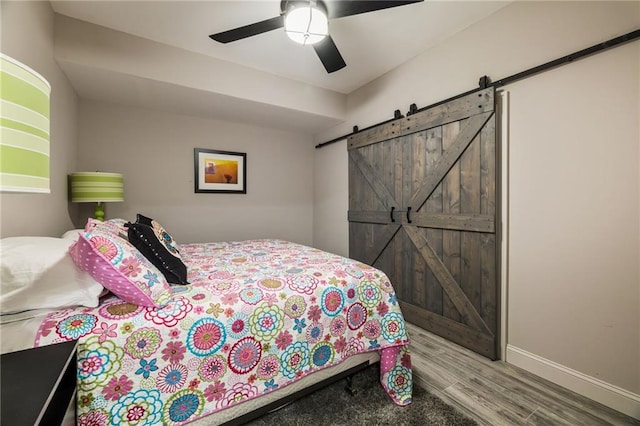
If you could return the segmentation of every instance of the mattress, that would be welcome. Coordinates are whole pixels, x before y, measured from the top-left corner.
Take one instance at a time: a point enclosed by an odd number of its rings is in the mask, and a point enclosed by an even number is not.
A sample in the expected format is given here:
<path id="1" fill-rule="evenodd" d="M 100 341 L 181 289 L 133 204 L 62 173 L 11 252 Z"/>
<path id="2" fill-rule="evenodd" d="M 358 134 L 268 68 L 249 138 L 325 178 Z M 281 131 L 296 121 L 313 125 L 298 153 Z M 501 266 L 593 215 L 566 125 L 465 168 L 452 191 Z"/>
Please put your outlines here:
<path id="1" fill-rule="evenodd" d="M 54 310 L 39 310 L 37 311 L 31 311 L 20 314 L 2 316 L 0 324 L 0 353 L 7 353 L 32 348 L 39 328 L 43 321 L 49 313 L 54 312 Z"/>

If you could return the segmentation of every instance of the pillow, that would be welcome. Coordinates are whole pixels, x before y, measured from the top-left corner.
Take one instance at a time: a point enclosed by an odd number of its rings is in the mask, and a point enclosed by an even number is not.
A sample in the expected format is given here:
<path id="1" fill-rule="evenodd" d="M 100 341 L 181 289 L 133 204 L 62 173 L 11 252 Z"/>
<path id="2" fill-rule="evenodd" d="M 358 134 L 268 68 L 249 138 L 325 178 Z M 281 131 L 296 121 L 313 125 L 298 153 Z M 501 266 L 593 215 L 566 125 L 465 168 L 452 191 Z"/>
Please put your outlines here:
<path id="1" fill-rule="evenodd" d="M 45 237 L 12 237 L 0 240 L 0 313 L 4 314 L 35 309 L 58 309 L 75 306 L 97 307 L 103 287 L 86 272 L 76 267 L 68 253 L 69 248 L 75 241 L 68 239 Z"/>
<path id="2" fill-rule="evenodd" d="M 85 232 L 83 229 L 74 229 L 72 230 L 66 231 L 62 236 L 61 238 L 66 239 L 70 239 L 74 241 L 78 239 L 79 234 Z"/>
<path id="3" fill-rule="evenodd" d="M 126 240 L 127 238 L 127 232 L 126 225 L 127 221 L 118 218 L 105 221 L 101 221 L 91 218 L 89 218 L 85 227 L 84 231 L 92 233 L 95 232 L 100 232 L 104 233 L 118 236 Z"/>
<path id="4" fill-rule="evenodd" d="M 127 241 L 116 236 L 100 232 L 86 233 L 79 235 L 78 241 L 70 247 L 70 253 L 75 263 L 82 269 L 86 271 L 100 283 L 123 300 L 141 306 L 160 307 L 166 304 L 171 298 L 171 288 L 160 272 L 141 254 Z"/>
<path id="5" fill-rule="evenodd" d="M 136 219 L 136 223 L 143 224 L 149 226 L 153 226 L 152 223 L 154 220 L 150 218 L 138 213 Z"/>
<path id="6" fill-rule="evenodd" d="M 147 217 L 141 214 L 137 214 L 136 224 L 141 224 L 149 226 L 153 228 L 158 238 L 162 242 L 166 245 L 168 250 L 173 251 L 179 252 L 179 246 L 177 242 L 160 224 L 159 222 L 153 219 Z"/>
<path id="7" fill-rule="evenodd" d="M 138 214 L 136 223 L 128 223 L 128 239 L 146 258 L 162 272 L 168 282 L 179 284 L 188 284 L 187 277 L 187 269 L 181 258 L 175 242 L 172 238 L 157 221 L 148 218 L 142 215 Z M 151 222 L 151 226 L 146 224 Z"/>

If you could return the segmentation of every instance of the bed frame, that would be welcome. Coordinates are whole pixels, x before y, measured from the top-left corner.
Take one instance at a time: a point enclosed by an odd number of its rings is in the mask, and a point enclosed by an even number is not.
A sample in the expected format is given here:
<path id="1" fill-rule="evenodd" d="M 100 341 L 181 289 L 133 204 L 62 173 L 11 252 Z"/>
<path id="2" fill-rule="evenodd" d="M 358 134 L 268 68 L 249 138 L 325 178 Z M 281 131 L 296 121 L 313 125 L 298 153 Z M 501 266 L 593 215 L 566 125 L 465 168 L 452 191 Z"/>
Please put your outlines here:
<path id="1" fill-rule="evenodd" d="M 284 387 L 273 392 L 197 419 L 188 424 L 192 426 L 209 426 L 213 425 L 236 426 L 244 424 L 271 412 L 276 411 L 294 402 L 299 399 L 340 380 L 346 379 L 345 391 L 354 396 L 358 390 L 352 387 L 353 376 L 372 365 L 379 365 L 380 355 L 375 351 L 351 356 L 338 364 L 297 380 Z"/>
<path id="2" fill-rule="evenodd" d="M 262 407 L 223 424 L 223 426 L 239 426 L 256 419 L 264 415 L 278 410 L 286 406 L 307 395 L 338 381 L 346 378 L 346 382 L 345 391 L 353 396 L 357 394 L 357 389 L 353 388 L 353 376 L 359 372 L 367 368 L 372 364 L 366 361 L 334 376 L 325 379 L 306 388 L 272 402 Z"/>

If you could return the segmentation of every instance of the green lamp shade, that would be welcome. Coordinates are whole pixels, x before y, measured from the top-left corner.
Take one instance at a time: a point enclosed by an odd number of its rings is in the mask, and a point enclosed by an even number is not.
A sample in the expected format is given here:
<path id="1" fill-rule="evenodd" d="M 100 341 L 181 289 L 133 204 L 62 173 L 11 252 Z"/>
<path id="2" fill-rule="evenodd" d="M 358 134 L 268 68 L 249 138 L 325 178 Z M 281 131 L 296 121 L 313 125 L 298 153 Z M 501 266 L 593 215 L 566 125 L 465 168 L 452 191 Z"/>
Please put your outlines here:
<path id="1" fill-rule="evenodd" d="M 119 202 L 124 201 L 124 179 L 122 174 L 116 173 L 94 172 L 77 172 L 71 174 L 71 202 Z"/>
<path id="2" fill-rule="evenodd" d="M 103 220 L 104 216 L 103 202 L 119 202 L 124 201 L 124 182 L 123 175 L 116 173 L 94 172 L 78 172 L 70 174 L 71 202 L 97 202 L 94 214 L 96 219 Z"/>
<path id="3" fill-rule="evenodd" d="M 50 193 L 50 167 L 49 163 L 50 149 L 50 85 L 43 77 L 31 68 L 0 52 L 0 191 L 21 192 Z"/>

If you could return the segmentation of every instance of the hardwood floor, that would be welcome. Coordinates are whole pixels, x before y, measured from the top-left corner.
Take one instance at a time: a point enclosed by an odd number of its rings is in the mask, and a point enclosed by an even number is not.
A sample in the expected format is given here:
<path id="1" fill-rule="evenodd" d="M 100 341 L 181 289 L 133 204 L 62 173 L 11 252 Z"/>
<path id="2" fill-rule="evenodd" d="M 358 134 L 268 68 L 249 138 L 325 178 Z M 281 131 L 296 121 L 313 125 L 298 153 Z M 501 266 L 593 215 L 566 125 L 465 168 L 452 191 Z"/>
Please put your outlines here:
<path id="1" fill-rule="evenodd" d="M 510 425 L 640 425 L 640 420 L 634 419 L 514 366 L 498 361 L 492 361 L 424 330 L 412 324 L 407 324 L 410 338 L 414 380 L 429 391 L 473 419 L 481 425 L 493 426 Z"/>

